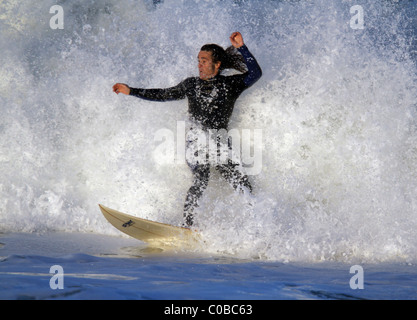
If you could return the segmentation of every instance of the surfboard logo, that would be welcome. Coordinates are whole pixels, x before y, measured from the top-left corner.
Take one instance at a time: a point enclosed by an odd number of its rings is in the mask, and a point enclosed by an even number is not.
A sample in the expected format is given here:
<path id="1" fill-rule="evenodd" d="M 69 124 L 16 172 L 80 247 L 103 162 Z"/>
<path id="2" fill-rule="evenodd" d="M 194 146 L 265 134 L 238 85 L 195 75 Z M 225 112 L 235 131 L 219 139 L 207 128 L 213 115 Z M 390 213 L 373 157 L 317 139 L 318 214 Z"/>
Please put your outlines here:
<path id="1" fill-rule="evenodd" d="M 130 220 L 126 222 L 122 225 L 124 228 L 132 226 L 134 223 L 132 220 Z"/>

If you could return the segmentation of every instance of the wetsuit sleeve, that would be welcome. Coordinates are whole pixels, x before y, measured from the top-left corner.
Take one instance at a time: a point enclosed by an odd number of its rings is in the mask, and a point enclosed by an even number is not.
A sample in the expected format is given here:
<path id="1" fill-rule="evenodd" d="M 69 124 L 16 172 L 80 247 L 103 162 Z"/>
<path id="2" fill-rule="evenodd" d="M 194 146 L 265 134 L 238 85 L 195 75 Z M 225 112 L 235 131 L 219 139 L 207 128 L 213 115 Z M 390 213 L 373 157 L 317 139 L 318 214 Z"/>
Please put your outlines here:
<path id="1" fill-rule="evenodd" d="M 245 60 L 248 70 L 244 75 L 244 79 L 243 80 L 246 86 L 248 87 L 252 85 L 261 78 L 262 74 L 262 70 L 254 57 L 250 52 L 246 46 L 247 45 L 244 45 L 237 50 L 241 53 Z"/>
<path id="2" fill-rule="evenodd" d="M 186 91 L 184 81 L 176 86 L 170 88 L 160 89 L 150 89 L 134 88 L 130 88 L 130 95 L 138 97 L 146 100 L 153 101 L 170 101 L 184 99 L 186 96 Z"/>

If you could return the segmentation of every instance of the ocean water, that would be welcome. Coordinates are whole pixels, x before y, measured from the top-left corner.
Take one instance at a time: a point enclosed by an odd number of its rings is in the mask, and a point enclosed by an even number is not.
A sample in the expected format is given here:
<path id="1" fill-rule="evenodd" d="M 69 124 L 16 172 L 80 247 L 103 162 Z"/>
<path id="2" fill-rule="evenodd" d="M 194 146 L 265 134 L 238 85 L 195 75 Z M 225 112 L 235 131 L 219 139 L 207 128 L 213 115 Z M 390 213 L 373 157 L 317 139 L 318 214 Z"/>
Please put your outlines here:
<path id="1" fill-rule="evenodd" d="M 39 2 L 4 0 L 0 3 L 0 240 L 0 299 L 415 299 L 417 295 L 417 164 L 416 1 L 323 1 L 237 1 L 153 1 L 147 0 L 65 1 L 43 0 Z M 187 120 L 187 101 L 155 103 L 113 93 L 111 87 L 118 81 L 134 87 L 168 87 L 197 74 L 197 53 L 205 42 L 229 46 L 229 34 L 239 30 L 263 70 L 263 77 L 238 99 L 229 127 L 262 132 L 260 171 L 250 177 L 254 187 L 254 200 L 236 193 L 214 171 L 195 220 L 205 243 L 196 250 L 147 248 L 143 243 L 122 235 L 105 220 L 98 209 L 98 203 L 145 218 L 177 225 L 181 224 L 184 197 L 192 181 L 191 173 L 185 163 L 160 161 L 157 151 L 162 143 L 155 137 L 163 130 L 173 132 L 175 146 L 179 145 L 178 124 Z M 64 289 L 51 289 L 52 265 L 63 267 Z M 353 289 L 350 281 L 361 273 L 350 272 L 351 266 L 362 266 L 364 289 Z M 63 12 L 50 9 L 59 4 Z"/>

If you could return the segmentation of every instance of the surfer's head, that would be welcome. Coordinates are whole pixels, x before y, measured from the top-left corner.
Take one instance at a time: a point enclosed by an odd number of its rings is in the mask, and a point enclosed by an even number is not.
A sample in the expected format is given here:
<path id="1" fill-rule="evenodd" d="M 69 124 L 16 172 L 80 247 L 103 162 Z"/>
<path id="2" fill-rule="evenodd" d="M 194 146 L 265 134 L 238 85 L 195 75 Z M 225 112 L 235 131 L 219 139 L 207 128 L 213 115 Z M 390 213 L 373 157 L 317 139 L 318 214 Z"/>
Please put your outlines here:
<path id="1" fill-rule="evenodd" d="M 214 44 L 206 44 L 199 50 L 209 52 L 211 53 L 213 63 L 217 63 L 219 62 L 221 63 L 225 61 L 226 52 L 221 46 Z"/>
<path id="2" fill-rule="evenodd" d="M 206 50 L 204 45 L 198 55 L 198 65 L 200 77 L 203 80 L 207 80 L 217 75 L 220 69 L 221 63 L 221 61 L 216 54 L 216 57 L 211 50 Z"/>
<path id="3" fill-rule="evenodd" d="M 225 50 L 220 46 L 216 44 L 207 44 L 201 47 L 199 55 L 199 64 L 200 78 L 204 80 L 208 79 L 215 76 L 219 72 L 225 69 L 234 69 L 241 72 L 246 72 L 247 70 L 246 65 L 242 56 L 237 51 L 233 46 L 230 47 Z M 204 57 L 210 61 L 210 69 L 205 71 L 209 72 L 212 71 L 212 75 L 209 77 L 204 79 L 205 75 L 206 75 L 200 66 L 200 55 L 204 56 Z"/>

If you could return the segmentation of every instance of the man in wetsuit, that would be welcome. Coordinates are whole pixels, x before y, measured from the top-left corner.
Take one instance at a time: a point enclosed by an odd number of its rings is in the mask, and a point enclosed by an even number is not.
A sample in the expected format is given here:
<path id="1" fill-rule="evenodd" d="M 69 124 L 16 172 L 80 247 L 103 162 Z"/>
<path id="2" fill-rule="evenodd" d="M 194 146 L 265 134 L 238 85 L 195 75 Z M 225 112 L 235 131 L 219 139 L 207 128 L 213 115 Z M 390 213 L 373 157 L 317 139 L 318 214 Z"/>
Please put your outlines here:
<path id="1" fill-rule="evenodd" d="M 176 86 L 164 89 L 147 89 L 131 88 L 125 84 L 118 83 L 113 86 L 113 91 L 153 101 L 170 101 L 188 98 L 188 110 L 191 120 L 200 125 L 203 130 L 216 130 L 227 129 L 230 118 L 232 114 L 235 102 L 242 92 L 256 82 L 261 77 L 262 72 L 256 60 L 249 51 L 243 41 L 242 35 L 238 32 L 234 32 L 230 37 L 231 44 L 240 54 L 244 61 L 247 70 L 242 74 L 227 76 L 220 75 L 221 71 L 227 68 L 233 68 L 243 71 L 224 49 L 214 44 L 204 45 L 198 55 L 199 77 L 189 77 Z M 201 197 L 208 184 L 211 164 L 207 163 L 195 163 L 189 164 L 194 176 L 194 181 L 187 194 L 184 206 L 184 213 L 185 225 L 189 227 L 193 225 L 193 212 L 198 205 L 198 201 Z M 228 182 L 237 190 L 252 192 L 252 188 L 246 175 L 242 174 L 237 168 L 238 164 L 231 161 L 214 166 Z"/>

